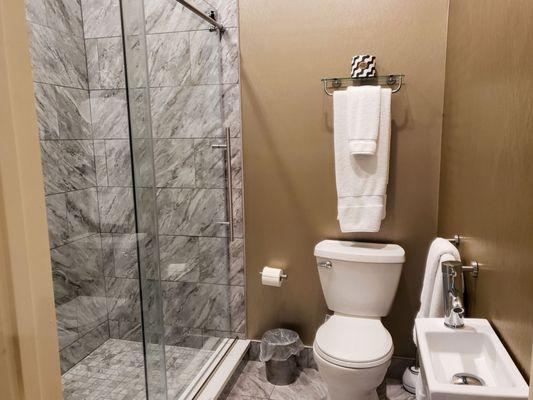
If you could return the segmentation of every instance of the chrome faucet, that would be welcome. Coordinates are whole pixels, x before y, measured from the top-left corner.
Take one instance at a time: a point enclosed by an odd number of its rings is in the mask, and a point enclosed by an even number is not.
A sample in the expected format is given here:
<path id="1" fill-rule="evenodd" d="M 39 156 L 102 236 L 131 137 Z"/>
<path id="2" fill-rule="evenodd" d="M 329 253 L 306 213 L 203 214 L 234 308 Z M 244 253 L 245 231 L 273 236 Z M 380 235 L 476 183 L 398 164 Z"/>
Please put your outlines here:
<path id="1" fill-rule="evenodd" d="M 444 312 L 444 325 L 453 329 L 464 327 L 464 313 L 465 313 L 462 296 L 463 296 L 463 266 L 461 262 L 455 261 L 446 261 L 441 264 L 443 280 Z"/>

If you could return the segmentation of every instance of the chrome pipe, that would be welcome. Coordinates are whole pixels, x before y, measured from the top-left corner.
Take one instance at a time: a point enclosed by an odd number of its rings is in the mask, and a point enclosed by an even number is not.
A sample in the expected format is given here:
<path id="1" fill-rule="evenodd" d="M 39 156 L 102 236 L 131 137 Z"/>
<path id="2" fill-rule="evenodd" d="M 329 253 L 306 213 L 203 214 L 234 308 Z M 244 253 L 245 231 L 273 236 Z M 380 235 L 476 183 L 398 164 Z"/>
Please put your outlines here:
<path id="1" fill-rule="evenodd" d="M 226 28 L 221 24 L 218 22 L 213 18 L 207 15 L 195 7 L 184 0 L 176 0 L 176 1 L 195 14 L 210 24 L 221 33 L 225 32 Z"/>

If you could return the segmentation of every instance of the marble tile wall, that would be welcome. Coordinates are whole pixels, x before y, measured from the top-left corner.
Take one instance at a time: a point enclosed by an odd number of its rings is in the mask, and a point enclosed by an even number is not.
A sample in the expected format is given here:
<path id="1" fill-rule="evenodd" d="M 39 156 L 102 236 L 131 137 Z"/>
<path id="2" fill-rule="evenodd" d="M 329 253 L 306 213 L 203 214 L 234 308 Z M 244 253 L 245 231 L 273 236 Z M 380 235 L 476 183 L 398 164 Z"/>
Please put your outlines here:
<path id="1" fill-rule="evenodd" d="M 95 131 L 92 125 L 87 63 L 83 33 L 82 9 L 78 0 L 27 0 L 27 16 L 39 133 L 45 189 L 52 263 L 52 269 L 62 370 L 66 371 L 109 338 L 108 308 L 101 240 L 101 225 L 100 210 L 106 205 L 101 201 L 95 157 Z"/>
<path id="2" fill-rule="evenodd" d="M 148 71 L 147 75 L 151 98 L 152 142 L 157 197 L 160 267 L 162 281 L 163 307 L 167 343 L 197 346 L 204 344 L 203 335 L 244 335 L 244 281 L 240 123 L 240 100 L 237 33 L 236 0 L 218 0 L 214 5 L 200 0 L 192 2 L 202 10 L 219 9 L 219 18 L 230 28 L 220 41 L 217 33 L 208 31 L 205 22 L 172 0 L 144 0 Z M 133 209 L 129 202 L 131 183 L 128 142 L 124 62 L 117 0 L 81 1 L 84 20 L 84 28 L 96 163 L 96 175 L 100 205 L 101 230 L 104 247 L 106 276 L 113 278 L 107 294 L 113 299 L 114 289 L 122 293 L 120 305 L 111 300 L 109 315 L 112 338 L 125 338 L 137 329 L 139 321 L 135 319 L 128 320 L 127 307 L 138 301 L 136 295 L 125 296 L 126 291 L 135 289 L 128 281 L 137 279 L 134 258 L 120 255 L 134 251 L 134 242 L 127 239 L 133 231 Z M 237 239 L 227 248 L 227 227 L 217 223 L 227 220 L 226 203 L 224 153 L 210 145 L 224 143 L 223 126 L 231 126 L 233 151 L 232 158 Z M 135 87 L 144 87 L 142 73 L 129 83 Z M 133 69 L 142 71 L 138 64 Z M 132 41 L 132 50 L 137 48 Z"/>

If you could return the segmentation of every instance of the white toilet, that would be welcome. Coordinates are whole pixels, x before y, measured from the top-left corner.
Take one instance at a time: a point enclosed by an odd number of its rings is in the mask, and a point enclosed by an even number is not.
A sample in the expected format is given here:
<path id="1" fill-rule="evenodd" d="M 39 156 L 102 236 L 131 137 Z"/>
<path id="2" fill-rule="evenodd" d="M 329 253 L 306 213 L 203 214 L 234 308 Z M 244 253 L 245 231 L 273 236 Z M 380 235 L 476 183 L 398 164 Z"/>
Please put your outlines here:
<path id="1" fill-rule="evenodd" d="M 327 305 L 334 313 L 317 331 L 313 347 L 314 357 L 320 374 L 327 386 L 330 400 L 377 400 L 378 396 L 376 390 L 383 380 L 388 369 L 393 352 L 393 342 L 390 334 L 382 324 L 380 318 L 388 314 L 396 292 L 405 256 L 404 250 L 399 245 L 326 240 L 317 244 L 314 251 L 319 271 L 320 280 Z"/>

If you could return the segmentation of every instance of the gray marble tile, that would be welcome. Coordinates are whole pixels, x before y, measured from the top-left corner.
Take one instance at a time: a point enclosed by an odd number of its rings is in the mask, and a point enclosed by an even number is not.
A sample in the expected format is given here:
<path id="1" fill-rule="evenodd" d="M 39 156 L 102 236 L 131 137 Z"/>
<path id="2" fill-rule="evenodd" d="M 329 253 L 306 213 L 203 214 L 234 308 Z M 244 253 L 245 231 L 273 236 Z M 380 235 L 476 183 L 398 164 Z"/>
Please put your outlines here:
<path id="1" fill-rule="evenodd" d="M 222 77 L 222 83 L 229 84 L 234 84 L 239 82 L 239 55 L 238 32 L 237 28 L 229 28 L 221 38 Z"/>
<path id="2" fill-rule="evenodd" d="M 56 304 L 63 304 L 79 296 L 105 296 L 103 264 L 102 263 L 101 244 L 99 235 L 92 235 L 72 243 L 66 244 L 51 250 L 52 270 L 53 274 L 54 292 Z"/>
<path id="3" fill-rule="evenodd" d="M 124 90 L 99 90 L 90 92 L 91 100 L 92 121 L 94 136 L 99 139 L 108 138 L 128 138 L 128 119 L 126 95 Z"/>
<path id="4" fill-rule="evenodd" d="M 209 25 L 175 1 L 171 0 L 145 0 L 146 28 L 149 33 L 155 33 L 196 30 L 208 28 Z M 203 0 L 192 0 L 191 4 L 206 12 L 213 8 Z"/>
<path id="5" fill-rule="evenodd" d="M 98 47 L 98 59 L 100 79 L 100 87 L 103 89 L 114 89 L 125 88 L 124 61 L 122 42 L 122 37 L 98 38 L 97 49 Z"/>
<path id="6" fill-rule="evenodd" d="M 130 35 L 126 37 L 126 52 L 127 62 L 128 84 L 130 88 L 145 88 L 149 86 L 147 78 L 148 64 L 146 55 L 147 53 L 147 49 L 146 42 L 136 35 Z"/>
<path id="7" fill-rule="evenodd" d="M 243 205 L 242 189 L 233 189 L 233 204 L 234 226 L 234 236 L 237 238 L 242 238 L 244 237 Z"/>
<path id="8" fill-rule="evenodd" d="M 108 175 L 107 166 L 106 153 L 105 140 L 94 140 L 95 165 L 96 172 L 97 186 L 108 186 Z"/>
<path id="9" fill-rule="evenodd" d="M 238 4 L 237 0 L 214 0 L 214 4 L 218 13 L 217 20 L 221 22 L 225 27 L 237 27 L 238 21 Z"/>
<path id="10" fill-rule="evenodd" d="M 79 339 L 69 346 L 60 351 L 61 370 L 63 374 L 105 342 L 109 337 L 109 327 L 107 321 L 106 321 L 97 328 L 93 330 L 81 337 Z"/>
<path id="11" fill-rule="evenodd" d="M 67 214 L 66 195 L 62 193 L 60 194 L 50 195 L 45 198 L 46 202 L 48 230 L 50 245 L 51 248 L 56 247 L 64 243 L 68 238 Z"/>
<path id="12" fill-rule="evenodd" d="M 404 390 L 401 381 L 387 379 L 386 384 L 386 398 L 389 400 L 415 400 L 416 396 L 411 394 Z"/>
<path id="13" fill-rule="evenodd" d="M 229 286 L 230 294 L 230 320 L 231 328 L 232 332 L 244 333 L 246 324 L 245 311 L 245 288 L 240 286 Z"/>
<path id="14" fill-rule="evenodd" d="M 79 296 L 77 299 L 77 309 L 78 331 L 80 336 L 96 328 L 103 323 L 107 321 L 108 317 L 106 303 L 106 298 L 103 294 L 102 296 Z"/>
<path id="15" fill-rule="evenodd" d="M 62 32 L 75 35 L 79 37 L 83 37 L 82 17 L 81 12 L 81 6 L 79 0 L 44 0 L 48 25 L 54 29 Z"/>
<path id="16" fill-rule="evenodd" d="M 162 234 L 172 235 L 207 236 L 227 236 L 227 227 L 218 223 L 226 221 L 225 191 L 221 189 L 160 189 L 157 199 L 159 223 L 159 232 Z"/>
<path id="17" fill-rule="evenodd" d="M 45 192 L 49 194 L 82 189 L 95 186 L 96 182 L 96 178 L 93 147 L 92 141 L 84 140 L 55 140 L 53 141 L 41 141 L 41 154 L 45 187 Z"/>
<path id="18" fill-rule="evenodd" d="M 66 35 L 41 25 L 30 24 L 29 34 L 30 48 L 30 52 L 33 70 L 34 81 L 41 83 L 45 83 L 87 89 L 88 85 L 84 40 L 71 35 Z"/>
<path id="19" fill-rule="evenodd" d="M 231 138 L 231 150 L 232 154 L 231 158 L 232 172 L 232 184 L 233 188 L 237 188 L 242 189 L 242 146 L 241 137 Z"/>
<path id="20" fill-rule="evenodd" d="M 99 58 L 98 49 L 98 39 L 87 39 L 85 41 L 86 55 L 87 61 L 88 81 L 89 89 L 94 90 L 101 89 L 100 74 Z"/>
<path id="21" fill-rule="evenodd" d="M 121 26 L 119 0 L 81 0 L 82 9 L 83 13 L 85 38 L 93 38 L 117 36 L 121 36 Z"/>
<path id="22" fill-rule="evenodd" d="M 78 299 L 76 298 L 61 304 L 56 304 L 55 308 L 56 312 L 57 331 L 59 343 L 59 348 L 62 349 L 71 344 L 78 339 L 77 303 Z"/>
<path id="23" fill-rule="evenodd" d="M 89 97 L 89 92 L 84 89 L 77 89 L 62 87 L 56 87 L 56 104 L 59 133 L 60 139 L 92 139 L 91 120 L 91 113 Z"/>
<path id="24" fill-rule="evenodd" d="M 195 138 L 222 137 L 223 133 L 221 121 L 221 102 L 220 89 L 218 85 L 207 85 L 203 86 L 191 86 L 156 88 L 151 90 L 151 103 L 154 137 L 163 138 Z"/>
<path id="25" fill-rule="evenodd" d="M 225 164 L 225 159 L 226 149 L 214 148 L 211 145 L 224 145 L 226 140 L 220 139 L 195 139 L 194 144 L 195 184 L 197 188 L 226 188 L 225 175 L 226 171 Z"/>
<path id="26" fill-rule="evenodd" d="M 128 139 L 113 139 L 111 140 L 105 140 L 106 155 L 107 175 L 109 186 L 132 186 L 132 172 L 131 163 L 130 144 Z"/>
<path id="27" fill-rule="evenodd" d="M 161 272 L 161 279 L 171 281 L 194 282 L 198 282 L 200 273 L 199 266 L 199 252 L 198 237 L 182 236 L 172 236 L 160 235 L 159 240 L 160 266 Z"/>
<path id="28" fill-rule="evenodd" d="M 238 398 L 238 396 L 250 396 L 254 398 L 269 399 L 274 389 L 274 385 L 270 383 L 266 380 L 266 373 L 264 369 L 264 363 L 251 361 L 246 363 L 242 371 L 234 383 L 229 395 Z"/>
<path id="29" fill-rule="evenodd" d="M 190 73 L 191 83 L 195 85 L 206 84 L 218 84 L 222 83 L 221 47 L 221 42 L 217 31 L 212 32 L 208 30 L 190 32 L 190 56 L 191 68 Z"/>
<path id="30" fill-rule="evenodd" d="M 68 229 L 68 237 L 69 241 L 77 240 L 85 236 L 99 232 L 98 198 L 96 188 L 83 189 L 85 190 L 74 191 L 66 193 L 66 205 Z"/>
<path id="31" fill-rule="evenodd" d="M 26 10 L 26 20 L 29 22 L 41 25 L 47 25 L 46 10 L 44 0 L 25 0 Z"/>
<path id="32" fill-rule="evenodd" d="M 200 284 L 184 282 L 170 282 L 166 281 L 162 283 L 164 319 L 166 325 L 174 325 L 191 328 L 199 328 L 229 331 L 230 326 L 229 321 L 229 298 L 228 287 L 220 285 Z"/>
<path id="33" fill-rule="evenodd" d="M 241 286 L 245 286 L 244 271 L 244 239 L 236 239 L 230 243 L 230 285 Z"/>
<path id="34" fill-rule="evenodd" d="M 225 238 L 201 237 L 199 239 L 199 252 L 200 282 L 204 283 L 223 284 L 229 284 L 229 261 L 227 239 Z"/>
<path id="35" fill-rule="evenodd" d="M 101 236 L 102 254 L 102 258 L 104 273 L 106 277 L 115 277 L 114 257 L 113 234 L 103 233 L 99 236 Z"/>
<path id="36" fill-rule="evenodd" d="M 98 190 L 101 227 L 101 232 L 106 233 L 132 233 L 135 231 L 134 220 L 133 197 L 133 193 L 131 188 L 115 187 L 100 187 Z"/>
<path id="37" fill-rule="evenodd" d="M 165 328 L 165 342 L 167 345 L 188 347 L 188 348 L 201 349 L 203 348 L 204 338 L 201 329 L 190 328 L 186 328 L 174 325 L 166 325 Z"/>
<path id="38" fill-rule="evenodd" d="M 149 90 L 148 88 L 142 88 L 140 89 L 130 89 L 129 93 L 130 95 L 130 107 L 131 111 L 130 116 L 130 120 L 132 137 L 136 139 L 145 139 L 152 140 L 151 114 Z"/>
<path id="39" fill-rule="evenodd" d="M 110 321 L 115 321 L 116 325 L 116 331 L 113 336 L 116 338 L 128 338 L 138 330 L 141 322 L 140 309 L 139 282 L 137 279 L 116 278 L 108 278 L 106 281 L 108 311 Z"/>
<path id="40" fill-rule="evenodd" d="M 154 155 L 156 179 L 156 183 L 157 187 L 195 188 L 195 157 L 193 140 L 189 139 L 158 139 L 154 141 Z"/>
<path id="41" fill-rule="evenodd" d="M 190 58 L 189 33 L 185 32 L 178 32 L 176 33 L 171 33 L 151 35 L 147 35 L 148 62 L 149 70 L 149 78 L 151 87 L 184 85 L 190 82 L 190 69 L 191 71 Z"/>
<path id="42" fill-rule="evenodd" d="M 320 376 L 318 371 L 313 369 L 303 369 L 300 373 L 297 379 L 293 384 L 285 386 L 275 386 L 270 398 L 273 400 L 297 400 L 303 398 L 311 400 L 325 400 L 327 397 L 327 391 L 325 385 Z M 303 395 L 305 392 L 305 398 Z"/>
<path id="43" fill-rule="evenodd" d="M 55 86 L 44 84 L 40 84 L 36 83 L 34 86 L 35 90 L 35 95 L 37 119 L 40 139 L 59 139 L 59 124 L 57 112 L 56 94 L 56 90 Z"/>
<path id="44" fill-rule="evenodd" d="M 232 138 L 233 137 L 241 137 L 241 113 L 240 90 L 240 86 L 237 84 L 227 84 L 223 86 L 222 102 L 224 115 L 224 126 L 230 128 Z"/>
<path id="45" fill-rule="evenodd" d="M 137 239 L 136 234 L 113 234 L 114 269 L 116 277 L 129 278 L 134 278 L 138 277 Z"/>

